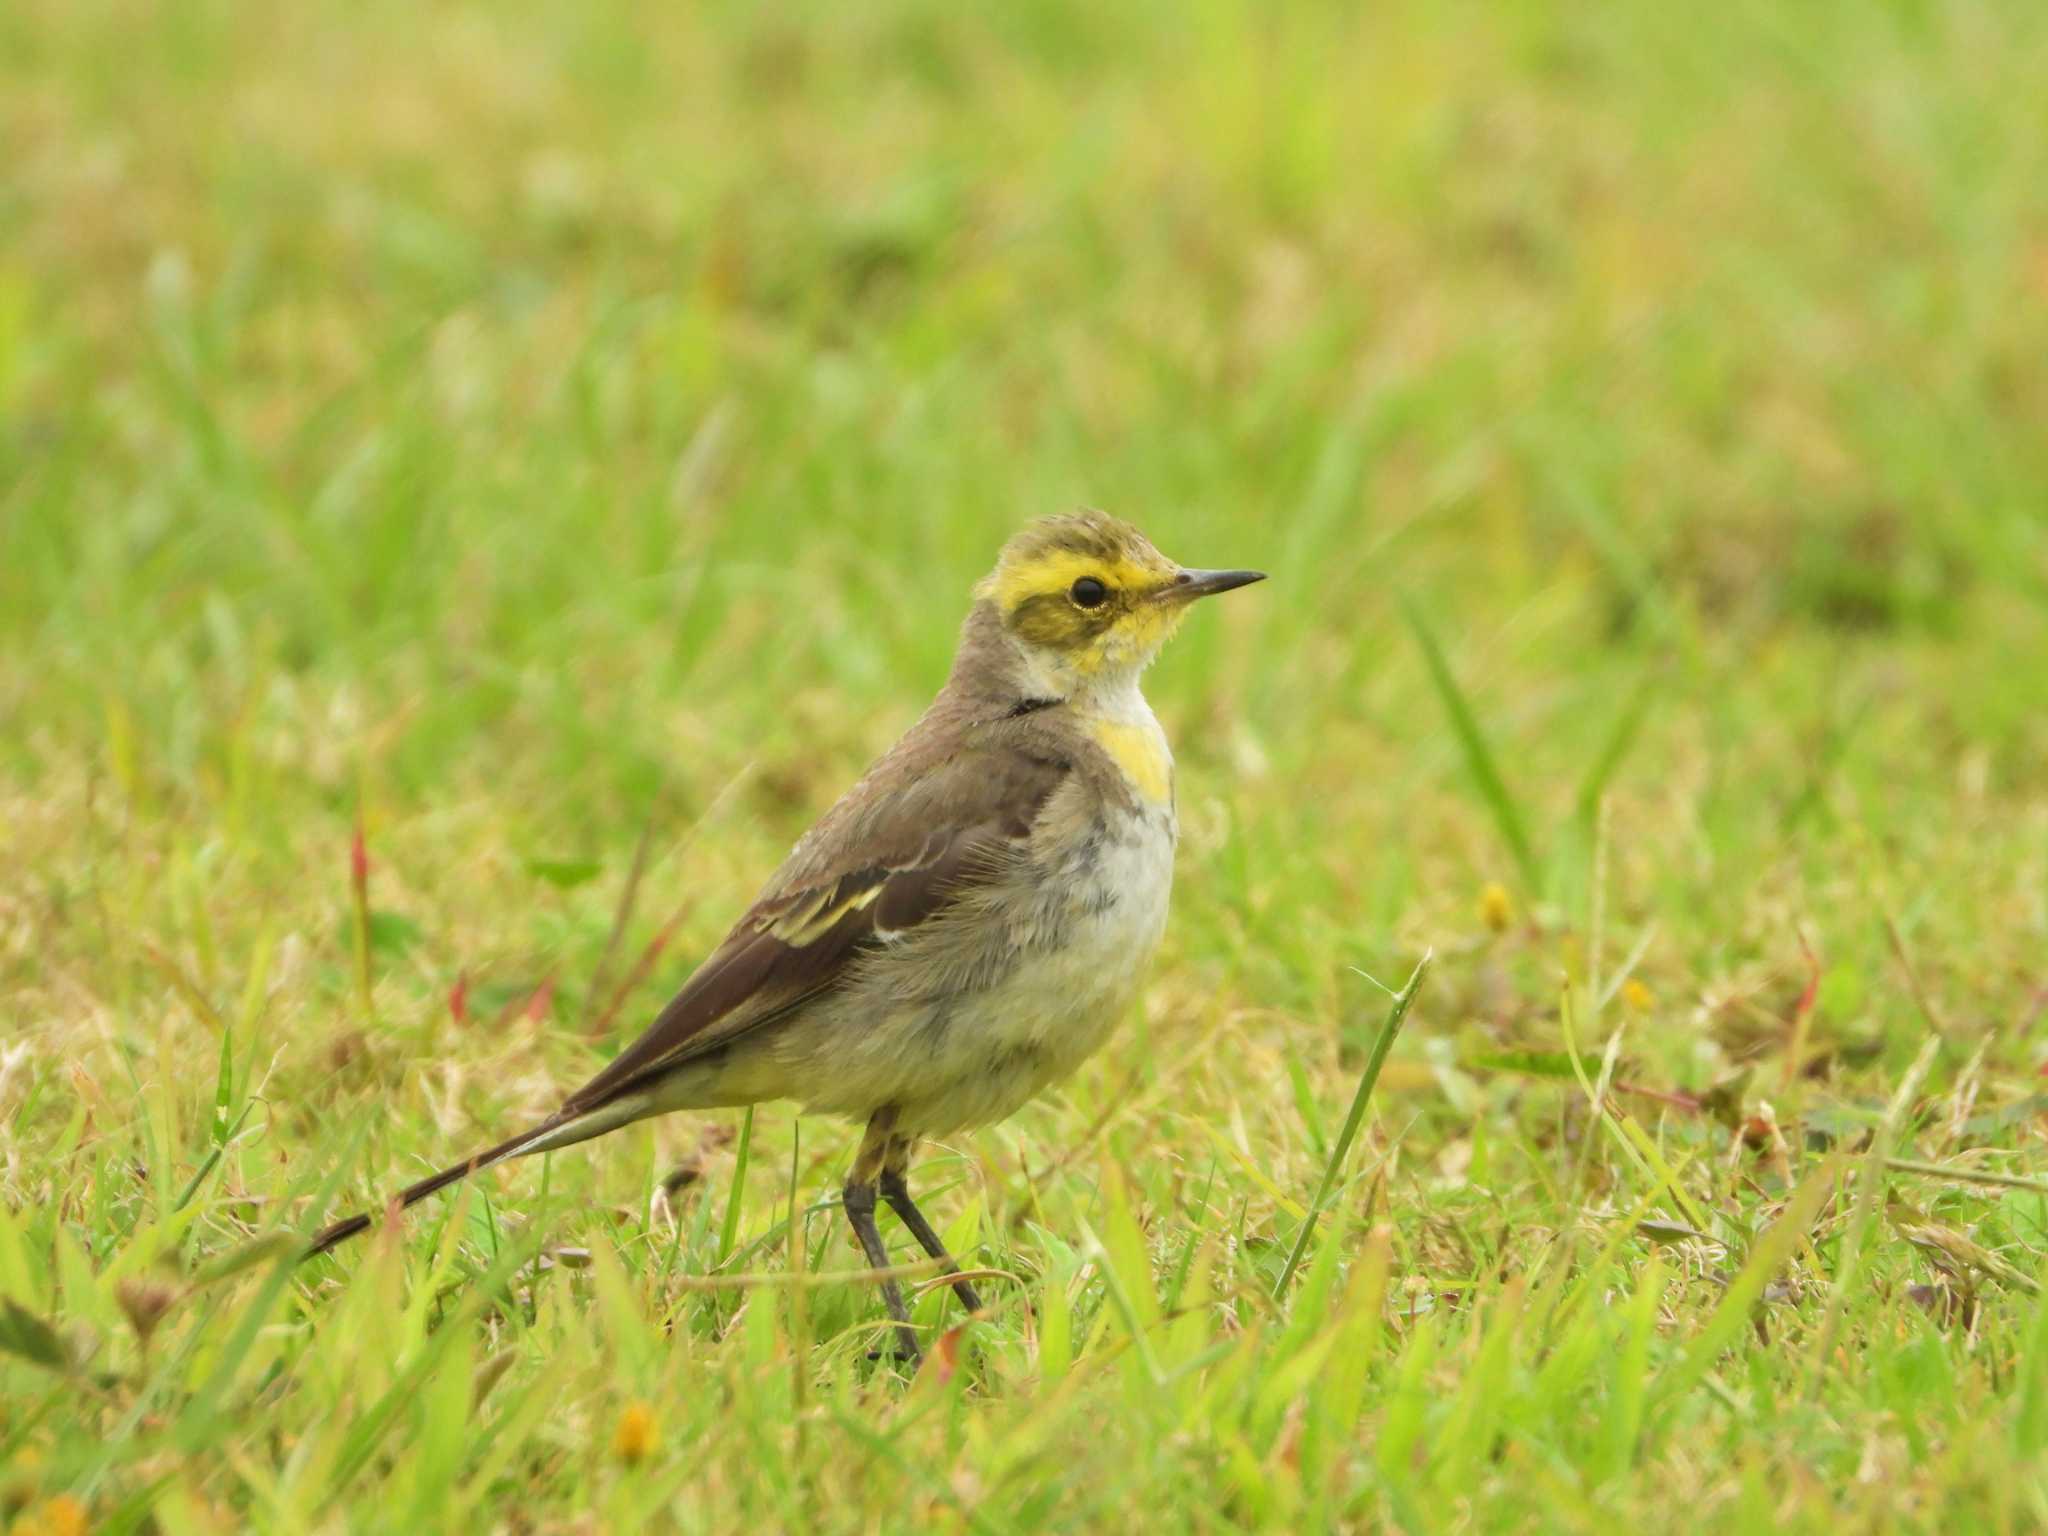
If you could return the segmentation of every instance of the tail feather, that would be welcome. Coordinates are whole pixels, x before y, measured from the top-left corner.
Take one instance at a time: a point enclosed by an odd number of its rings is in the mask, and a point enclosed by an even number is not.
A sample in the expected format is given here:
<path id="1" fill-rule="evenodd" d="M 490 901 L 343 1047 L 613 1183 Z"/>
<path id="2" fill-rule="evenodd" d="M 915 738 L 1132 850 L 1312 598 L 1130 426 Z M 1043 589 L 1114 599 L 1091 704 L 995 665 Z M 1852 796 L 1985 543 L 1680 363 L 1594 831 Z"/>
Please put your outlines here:
<path id="1" fill-rule="evenodd" d="M 567 1122 L 557 1117 L 403 1189 L 387 1203 L 386 1207 L 408 1208 L 425 1198 L 463 1179 L 473 1172 L 542 1148 L 542 1143 L 553 1145 L 560 1143 L 549 1139 L 550 1133 L 558 1131 Z M 319 1234 L 309 1248 L 306 1257 L 324 1253 L 351 1237 L 367 1229 L 375 1219 L 372 1213 L 362 1213 L 333 1224 Z"/>
<path id="2" fill-rule="evenodd" d="M 634 1092 L 577 1112 L 562 1111 L 523 1133 L 480 1152 L 400 1191 L 383 1208 L 407 1208 L 478 1170 L 533 1153 L 552 1150 L 596 1137 L 659 1110 L 659 1105 L 647 1095 Z M 321 1254 L 370 1227 L 375 1214 L 362 1213 L 331 1225 L 314 1239 L 305 1257 Z"/>

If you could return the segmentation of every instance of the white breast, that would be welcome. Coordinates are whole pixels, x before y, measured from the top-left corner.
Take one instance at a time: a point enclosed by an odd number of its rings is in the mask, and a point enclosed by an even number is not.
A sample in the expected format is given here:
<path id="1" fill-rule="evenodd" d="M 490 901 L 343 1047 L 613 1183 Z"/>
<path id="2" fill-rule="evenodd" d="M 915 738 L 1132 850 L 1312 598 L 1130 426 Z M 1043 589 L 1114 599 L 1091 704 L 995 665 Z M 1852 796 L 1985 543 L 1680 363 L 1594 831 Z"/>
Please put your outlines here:
<path id="1" fill-rule="evenodd" d="M 1066 909 L 1063 942 L 1023 954 L 998 984 L 960 1007 L 928 1061 L 934 1080 L 922 1103 L 904 1105 L 904 1119 L 934 1135 L 1002 1119 L 1050 1085 L 1066 1078 L 1098 1049 L 1131 1006 L 1164 930 L 1172 881 L 1175 833 L 1170 810 L 1149 806 L 1139 814 L 1121 810 L 1105 820 L 1101 842 L 1060 885 Z"/>

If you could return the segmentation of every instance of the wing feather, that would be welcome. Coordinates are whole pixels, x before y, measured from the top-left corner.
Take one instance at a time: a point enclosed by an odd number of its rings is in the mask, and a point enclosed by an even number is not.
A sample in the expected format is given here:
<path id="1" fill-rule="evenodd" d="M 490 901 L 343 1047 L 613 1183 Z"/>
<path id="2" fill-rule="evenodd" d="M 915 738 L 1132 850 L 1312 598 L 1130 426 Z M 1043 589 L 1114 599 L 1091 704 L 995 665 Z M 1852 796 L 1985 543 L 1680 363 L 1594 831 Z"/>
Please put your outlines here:
<path id="1" fill-rule="evenodd" d="M 1063 760 L 1013 747 L 959 750 L 914 772 L 887 793 L 874 791 L 886 759 L 805 837 L 754 905 L 639 1038 L 564 1103 L 563 1113 L 581 1113 L 640 1089 L 677 1066 L 803 1005 L 838 983 L 855 957 L 930 921 L 1021 853 L 1037 815 L 1071 767 Z"/>

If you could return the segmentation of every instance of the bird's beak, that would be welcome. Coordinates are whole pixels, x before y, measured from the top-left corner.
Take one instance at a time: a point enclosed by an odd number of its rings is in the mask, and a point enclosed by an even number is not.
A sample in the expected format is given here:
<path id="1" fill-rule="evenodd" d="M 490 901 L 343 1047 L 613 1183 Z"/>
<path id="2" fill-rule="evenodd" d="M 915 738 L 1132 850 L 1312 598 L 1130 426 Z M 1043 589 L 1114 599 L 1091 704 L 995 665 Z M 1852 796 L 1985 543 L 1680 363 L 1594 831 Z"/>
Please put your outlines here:
<path id="1" fill-rule="evenodd" d="M 1159 591 L 1158 595 L 1162 600 L 1173 601 L 1191 600 L 1228 591 L 1266 579 L 1264 572 L 1238 569 L 1211 570 L 1183 569 L 1171 584 Z"/>

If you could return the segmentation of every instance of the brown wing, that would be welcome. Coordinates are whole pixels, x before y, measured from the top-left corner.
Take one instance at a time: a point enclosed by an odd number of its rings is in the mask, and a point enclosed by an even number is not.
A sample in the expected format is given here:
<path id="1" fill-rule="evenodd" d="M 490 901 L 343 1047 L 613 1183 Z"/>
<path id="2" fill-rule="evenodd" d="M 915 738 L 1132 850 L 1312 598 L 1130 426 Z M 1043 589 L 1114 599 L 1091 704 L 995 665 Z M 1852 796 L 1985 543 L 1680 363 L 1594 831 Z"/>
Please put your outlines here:
<path id="1" fill-rule="evenodd" d="M 968 748 L 932 760 L 913 736 L 832 809 L 797 847 L 760 898 L 640 1037 L 564 1103 L 563 1114 L 581 1113 L 641 1088 L 678 1065 L 792 1009 L 835 985 L 855 956 L 942 913 L 960 893 L 989 878 L 1020 851 L 1042 806 L 1069 770 L 1065 762 L 1011 746 Z"/>

